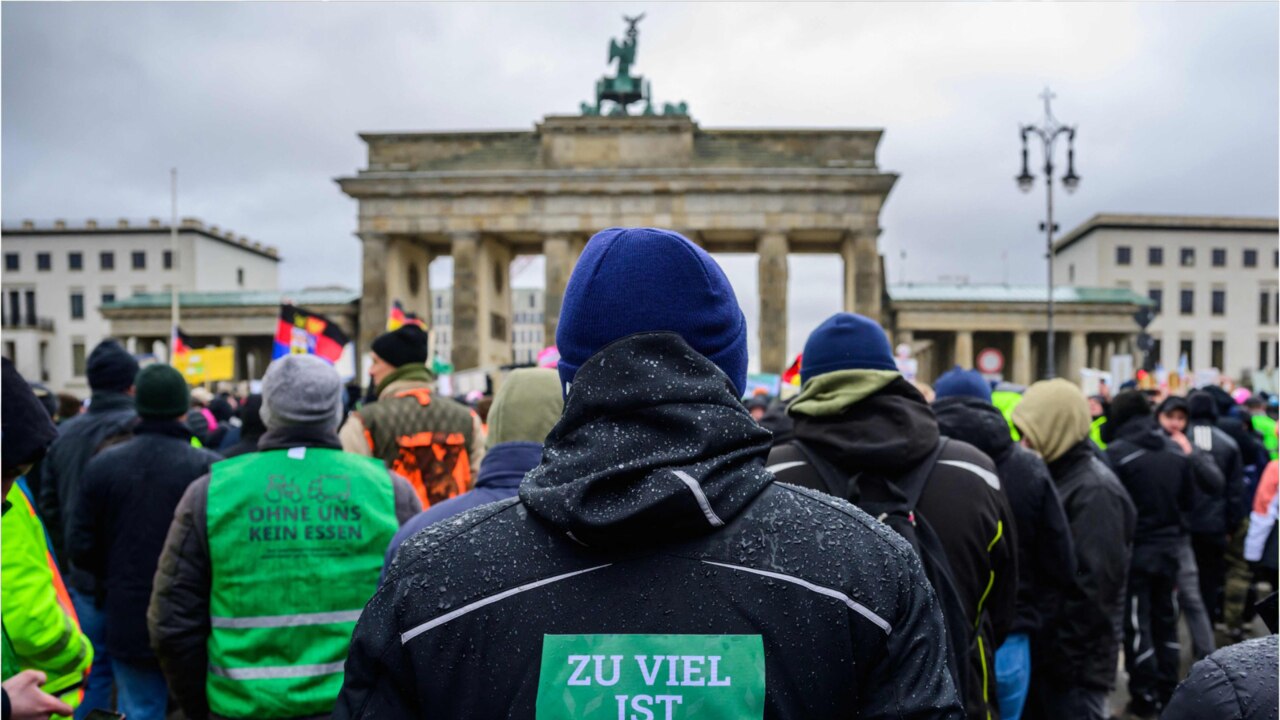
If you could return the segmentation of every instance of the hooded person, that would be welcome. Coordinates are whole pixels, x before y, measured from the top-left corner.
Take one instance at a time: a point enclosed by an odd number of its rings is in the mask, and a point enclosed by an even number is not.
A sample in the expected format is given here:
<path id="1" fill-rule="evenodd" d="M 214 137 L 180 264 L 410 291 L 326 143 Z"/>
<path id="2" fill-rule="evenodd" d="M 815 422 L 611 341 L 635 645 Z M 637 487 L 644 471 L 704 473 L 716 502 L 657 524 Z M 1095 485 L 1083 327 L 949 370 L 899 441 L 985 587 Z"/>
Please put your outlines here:
<path id="1" fill-rule="evenodd" d="M 746 324 L 726 275 L 705 251 L 671 230 L 615 228 L 599 232 L 587 245 L 567 284 L 557 334 L 565 412 L 546 439 L 540 464 L 525 476 L 517 497 L 479 507 L 426 528 L 402 547 L 387 577 L 358 623 L 335 717 L 572 717 L 591 707 L 606 715 L 675 716 L 713 707 L 723 717 L 959 718 L 959 707 L 946 666 L 938 605 L 908 545 L 847 503 L 777 482 L 764 468 L 771 435 L 754 422 L 740 401 L 746 379 Z"/>
<path id="2" fill-rule="evenodd" d="M 1075 554 L 1065 514 L 1047 467 L 1041 458 L 1013 441 L 1004 415 L 991 402 L 991 386 L 978 371 L 955 368 L 936 380 L 933 408 L 941 432 L 947 437 L 967 442 L 982 451 L 995 463 L 1001 487 L 1008 500 L 1017 528 L 1018 582 L 1016 612 L 1009 635 L 995 655 L 995 674 L 999 691 L 1000 716 L 1004 720 L 1020 718 L 1034 669 L 1032 658 L 1043 653 L 1039 647 L 1045 615 L 1051 611 L 1075 570 Z"/>
<path id="3" fill-rule="evenodd" d="M 942 436 L 935 416 L 921 393 L 898 372 L 884 329 L 866 317 L 840 312 L 817 327 L 806 341 L 801 369 L 802 389 L 788 410 L 795 421 L 793 442 L 774 447 L 767 462 L 780 481 L 836 495 L 880 517 L 887 503 L 899 502 L 923 481 L 917 504 L 902 511 L 917 521 L 923 516 L 941 544 L 945 557 L 925 557 L 926 565 L 946 563 L 949 580 L 941 589 L 935 579 L 934 590 L 948 595 L 941 602 L 958 606 L 961 616 L 947 615 L 958 686 L 963 688 L 968 716 L 977 720 L 998 712 L 993 656 L 1014 622 L 1017 590 L 1016 539 L 1013 517 L 992 460 L 971 444 Z"/>
<path id="4" fill-rule="evenodd" d="M 1218 412 L 1217 426 L 1233 438 L 1240 448 L 1246 484 L 1246 495 L 1250 497 L 1256 489 L 1263 470 L 1269 461 L 1269 454 L 1262 437 L 1253 430 L 1251 422 L 1242 409 L 1224 389 L 1214 384 L 1200 390 L 1213 398 Z"/>
<path id="5" fill-rule="evenodd" d="M 424 528 L 475 507 L 515 496 L 524 475 L 541 462 L 543 441 L 560 418 L 564 404 L 558 376 L 555 371 L 541 368 L 521 368 L 513 371 L 504 379 L 488 413 L 488 445 L 474 488 L 463 494 L 432 506 L 408 522 L 398 531 L 387 550 L 384 572 L 389 569 L 401 545 Z"/>
<path id="6" fill-rule="evenodd" d="M 69 523 L 79 501 L 82 473 L 90 458 L 102 449 L 130 436 L 136 418 L 133 386 L 140 367 L 136 359 L 116 341 L 108 339 L 96 346 L 87 359 L 86 378 L 91 391 L 88 410 L 62 423 L 58 435 L 41 465 L 39 511 L 51 540 L 54 558 L 60 563 L 82 629 L 98 650 L 86 685 L 84 703 L 89 708 L 110 707 L 113 679 L 111 659 L 106 649 L 106 615 L 96 602 L 97 588 L 92 574 L 76 567 L 67 554 Z"/>
<path id="7" fill-rule="evenodd" d="M 371 345 L 370 355 L 372 362 L 370 369 L 377 401 L 350 413 L 340 431 L 342 446 L 346 452 L 378 458 L 390 469 L 410 481 L 424 508 L 466 492 L 472 485 L 484 452 L 484 434 L 479 417 L 465 406 L 433 392 L 434 373 L 427 367 L 428 335 L 418 324 L 407 324 L 394 331 L 378 336 Z"/>
<path id="8" fill-rule="evenodd" d="M 263 379 L 261 417 L 267 430 L 259 442 L 259 451 L 213 464 L 209 473 L 189 485 L 178 504 L 161 553 L 147 612 L 149 639 L 172 694 L 188 718 L 280 718 L 328 716 L 342 681 L 342 668 L 355 619 L 376 586 L 384 549 L 397 528 L 422 509 L 411 486 L 373 459 L 343 452 L 336 432 L 342 411 L 342 382 L 332 365 L 317 356 L 296 354 L 272 361 Z"/>
<path id="9" fill-rule="evenodd" d="M 3 479 L 0 554 L 4 555 L 0 570 L 0 678 L 3 682 L 6 718 L 11 705 L 43 708 L 46 712 L 70 713 L 80 700 L 79 686 L 84 682 L 93 659 L 93 647 L 81 629 L 60 574 L 47 549 L 48 540 L 22 476 L 44 455 L 58 433 L 50 417 L 8 357 L 0 360 L 0 396 Z"/>
<path id="10" fill-rule="evenodd" d="M 219 453 L 228 459 L 257 451 L 259 441 L 266 431 L 266 427 L 261 418 L 262 397 L 260 393 L 255 393 L 246 398 L 240 405 L 237 411 L 240 423 L 235 441 Z"/>
<path id="11" fill-rule="evenodd" d="M 1115 684 L 1120 618 L 1124 611 L 1126 580 L 1137 515 L 1126 491 L 1099 456 L 1090 436 L 1091 420 L 1086 399 L 1077 386 L 1063 379 L 1036 382 L 1026 390 L 1011 416 L 1024 446 L 1040 455 L 1047 465 L 1066 514 L 1074 550 L 1076 573 L 1065 575 L 1066 585 L 1045 612 L 1033 662 L 1032 688 L 1025 717 L 1035 720 L 1104 720 L 1110 717 L 1106 701 Z"/>
<path id="12" fill-rule="evenodd" d="M 111 654 L 117 693 L 117 710 L 133 720 L 162 720 L 166 717 L 168 693 L 165 680 L 148 641 L 146 615 L 158 561 L 176 509 L 188 486 L 222 458 L 213 452 L 193 447 L 191 430 L 183 423 L 189 404 L 188 384 L 182 374 L 171 366 L 153 363 L 139 372 L 136 381 L 136 409 L 140 419 L 130 439 L 99 452 L 87 465 L 82 476 L 81 498 L 69 526 L 68 548 L 73 563 L 93 574 L 107 615 L 105 650 Z"/>
<path id="13" fill-rule="evenodd" d="M 1176 687 L 1180 663 L 1177 630 L 1178 614 L 1174 599 L 1179 571 L 1185 560 L 1186 516 L 1191 510 L 1195 483 L 1202 483 L 1207 492 L 1220 492 L 1224 480 L 1209 456 L 1196 451 L 1182 431 L 1167 432 L 1158 425 L 1146 396 L 1138 391 L 1124 391 L 1113 399 L 1107 424 L 1103 428 L 1107 460 L 1131 498 L 1138 514 L 1128 583 L 1128 602 L 1131 609 L 1124 624 L 1126 668 L 1129 674 L 1130 712 L 1141 717 L 1157 715 Z"/>

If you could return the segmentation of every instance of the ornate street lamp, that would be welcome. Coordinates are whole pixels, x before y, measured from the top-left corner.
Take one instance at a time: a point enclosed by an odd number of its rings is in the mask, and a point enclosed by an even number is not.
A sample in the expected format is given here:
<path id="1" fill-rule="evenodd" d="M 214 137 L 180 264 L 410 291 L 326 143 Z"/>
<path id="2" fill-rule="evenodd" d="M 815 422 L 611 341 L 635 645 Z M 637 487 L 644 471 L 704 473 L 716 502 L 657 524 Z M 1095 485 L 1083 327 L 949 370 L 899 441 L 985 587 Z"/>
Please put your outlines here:
<path id="1" fill-rule="evenodd" d="M 1020 190 L 1027 194 L 1033 187 L 1035 178 L 1029 171 L 1028 136 L 1033 135 L 1041 139 L 1044 161 L 1044 173 L 1047 195 L 1046 220 L 1040 224 L 1040 230 L 1046 233 L 1046 255 L 1048 266 L 1047 349 L 1046 376 L 1051 379 L 1056 376 L 1055 358 L 1054 316 L 1053 235 L 1059 229 L 1053 220 L 1053 158 L 1057 138 L 1061 135 L 1067 135 L 1067 173 L 1060 179 L 1064 188 L 1070 194 L 1078 187 L 1080 179 L 1074 168 L 1074 149 L 1075 127 L 1061 124 L 1052 114 L 1050 104 L 1054 96 L 1047 87 L 1040 97 L 1044 100 L 1045 116 L 1040 125 L 1031 124 L 1020 126 L 1022 144 L 1022 171 L 1015 179 Z"/>

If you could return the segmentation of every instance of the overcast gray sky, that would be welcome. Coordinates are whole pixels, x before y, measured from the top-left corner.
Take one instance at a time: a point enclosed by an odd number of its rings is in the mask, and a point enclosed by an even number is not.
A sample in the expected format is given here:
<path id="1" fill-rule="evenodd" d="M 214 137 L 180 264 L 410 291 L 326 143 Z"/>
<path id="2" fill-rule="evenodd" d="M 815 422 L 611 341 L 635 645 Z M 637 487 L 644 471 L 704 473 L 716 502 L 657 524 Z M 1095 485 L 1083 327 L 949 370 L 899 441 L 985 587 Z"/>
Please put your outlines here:
<path id="1" fill-rule="evenodd" d="M 637 64 L 660 101 L 684 99 L 703 127 L 883 127 L 879 165 L 901 176 L 883 211 L 881 244 L 892 282 L 965 275 L 973 282 L 1037 283 L 1043 278 L 1042 187 L 1028 197 L 1017 192 L 1018 124 L 1041 117 L 1040 90 L 1051 84 L 1058 118 L 1077 125 L 1078 192 L 1057 202 L 1064 231 L 1097 211 L 1277 215 L 1280 89 L 1277 3 L 939 4 L 653 4 L 9 3 L 0 6 L 2 29 L 2 199 L 4 220 L 169 216 L 168 168 L 181 169 L 181 211 L 281 248 L 283 287 L 360 283 L 356 207 L 332 181 L 365 165 L 359 131 L 529 128 L 545 114 L 574 113 L 605 69 L 606 47 L 624 29 L 620 15 L 644 11 Z M 815 256 L 791 258 L 790 352 L 799 351 L 808 330 L 840 305 L 839 264 Z M 753 326 L 758 308 L 753 258 L 721 257 Z M 518 285 L 541 285 L 539 262 L 515 278 Z M 432 266 L 435 287 L 449 283 L 447 262 Z"/>

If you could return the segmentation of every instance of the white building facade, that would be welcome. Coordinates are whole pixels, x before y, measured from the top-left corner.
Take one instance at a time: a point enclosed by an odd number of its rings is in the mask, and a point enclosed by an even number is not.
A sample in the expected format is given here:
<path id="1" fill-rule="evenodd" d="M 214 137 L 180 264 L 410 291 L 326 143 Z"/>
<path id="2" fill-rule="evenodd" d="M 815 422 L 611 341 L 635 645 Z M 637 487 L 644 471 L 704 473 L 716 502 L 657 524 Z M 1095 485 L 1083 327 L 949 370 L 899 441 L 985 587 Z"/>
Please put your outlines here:
<path id="1" fill-rule="evenodd" d="M 175 249 L 169 224 L 156 219 L 140 222 L 121 220 L 104 225 L 91 220 L 77 227 L 63 221 L 4 223 L 2 232 L 3 272 L 3 352 L 29 381 L 44 383 L 56 391 L 67 391 L 84 397 L 88 392 L 85 370 L 88 355 L 98 343 L 110 336 L 110 326 L 99 311 L 103 304 L 145 293 L 168 292 L 175 284 L 180 292 L 277 290 L 279 255 L 275 249 L 187 217 L 181 220 Z M 150 353 L 152 348 L 129 348 L 136 353 Z"/>
<path id="2" fill-rule="evenodd" d="M 1055 242 L 1054 283 L 1060 284 L 1123 288 L 1152 298 L 1159 314 L 1148 329 L 1156 344 L 1152 352 L 1153 359 L 1172 371 L 1185 355 L 1192 370 L 1212 367 L 1235 379 L 1245 379 L 1262 370 L 1275 370 L 1280 352 L 1276 323 L 1280 322 L 1280 224 L 1276 218 L 1097 214 Z"/>
<path id="3" fill-rule="evenodd" d="M 538 355 L 546 346 L 554 345 L 554 339 L 547 340 L 544 334 L 545 291 L 539 288 L 512 288 L 512 363 L 518 365 L 534 364 Z M 432 290 L 432 306 L 431 328 L 433 332 L 434 355 L 447 362 L 451 362 L 452 318 L 452 288 Z"/>

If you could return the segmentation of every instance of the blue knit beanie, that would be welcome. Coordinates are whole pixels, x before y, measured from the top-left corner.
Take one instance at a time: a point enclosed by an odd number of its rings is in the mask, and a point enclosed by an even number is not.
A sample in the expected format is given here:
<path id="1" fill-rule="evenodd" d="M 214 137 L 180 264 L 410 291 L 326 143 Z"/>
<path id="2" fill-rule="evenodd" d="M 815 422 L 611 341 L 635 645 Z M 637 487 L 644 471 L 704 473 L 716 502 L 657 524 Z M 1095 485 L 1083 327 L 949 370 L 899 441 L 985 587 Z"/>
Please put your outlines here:
<path id="1" fill-rule="evenodd" d="M 897 371 L 897 367 L 884 329 L 876 322 L 866 317 L 850 313 L 838 313 L 821 324 L 811 333 L 804 348 L 801 366 L 802 383 L 822 374 L 842 370 L 867 369 Z"/>
<path id="2" fill-rule="evenodd" d="M 990 383 L 976 370 L 966 370 L 958 366 L 940 376 L 934 385 L 934 389 L 937 399 L 948 397 L 959 396 L 975 398 L 990 403 L 992 395 Z"/>
<path id="3" fill-rule="evenodd" d="M 566 286 L 556 335 L 560 378 L 566 392 L 576 373 L 588 359 L 611 342 L 637 333 L 666 331 L 678 333 L 694 350 L 708 358 L 726 374 L 740 397 L 745 387 L 748 357 L 745 320 L 730 283 L 717 263 L 702 249 L 674 231 L 651 228 L 610 228 L 597 233 L 587 244 Z"/>

